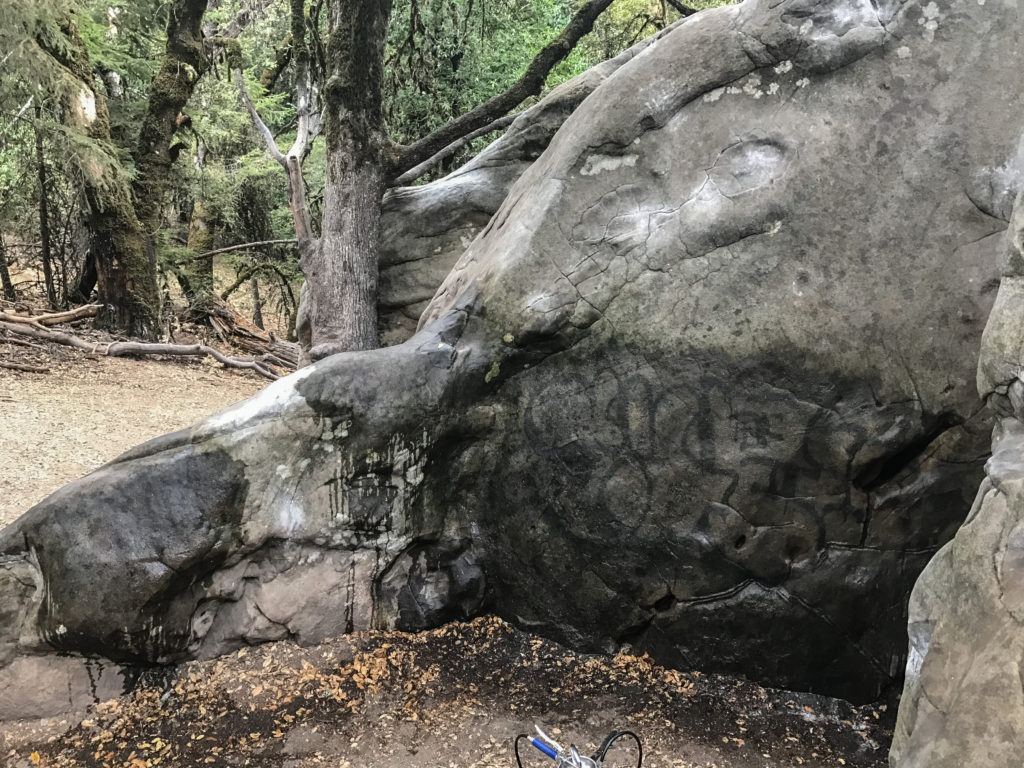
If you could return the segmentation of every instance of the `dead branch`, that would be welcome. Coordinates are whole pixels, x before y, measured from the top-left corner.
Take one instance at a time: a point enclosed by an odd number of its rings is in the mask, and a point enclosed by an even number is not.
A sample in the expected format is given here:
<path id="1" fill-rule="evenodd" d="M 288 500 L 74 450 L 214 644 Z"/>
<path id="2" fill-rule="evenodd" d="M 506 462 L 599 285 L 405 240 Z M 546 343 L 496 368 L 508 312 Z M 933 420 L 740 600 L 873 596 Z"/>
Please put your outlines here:
<path id="1" fill-rule="evenodd" d="M 237 313 L 225 302 L 210 297 L 212 304 L 208 311 L 210 323 L 214 330 L 223 341 L 228 342 L 251 354 L 255 355 L 273 365 L 293 370 L 298 367 L 299 349 L 298 344 L 281 340 L 264 330 L 259 328 Z"/>
<path id="2" fill-rule="evenodd" d="M 404 173 L 391 182 L 389 186 L 401 186 L 410 184 L 417 179 L 421 177 L 441 162 L 450 157 L 476 139 L 491 132 L 507 128 L 522 112 L 504 116 L 481 128 L 455 141 L 415 167 Z"/>
<path id="3" fill-rule="evenodd" d="M 242 70 L 236 68 L 235 73 L 236 83 L 243 105 L 248 113 L 253 124 L 262 137 L 268 151 L 277 162 L 287 169 L 285 157 L 277 145 L 272 133 L 260 116 L 251 99 L 245 86 Z"/>
<path id="4" fill-rule="evenodd" d="M 275 380 L 280 377 L 270 369 L 265 361 L 253 358 L 242 358 L 225 355 L 212 347 L 200 344 L 188 345 L 135 342 L 90 342 L 71 334 L 40 327 L 0 321 L 0 329 L 13 333 L 83 350 L 92 353 L 115 357 L 158 355 L 181 356 L 210 356 L 227 367 L 250 369 L 271 380 Z"/>
<path id="5" fill-rule="evenodd" d="M 24 372 L 39 373 L 47 373 L 50 369 L 46 367 L 5 361 L 0 360 L 0 368 L 15 370 Z"/>
<path id="6" fill-rule="evenodd" d="M 510 88 L 436 130 L 402 150 L 391 169 L 397 177 L 418 165 L 461 138 L 487 125 L 510 111 L 526 99 L 540 93 L 552 69 L 569 55 L 583 36 L 590 32 L 597 19 L 613 0 L 588 0 L 576 13 L 559 35 L 539 52 L 522 75 Z"/>
<path id="7" fill-rule="evenodd" d="M 200 258 L 217 255 L 229 252 L 254 248 L 267 245 L 284 244 L 296 244 L 297 240 L 293 238 L 289 239 L 278 239 L 259 241 L 235 245 L 197 254 L 196 258 Z"/>
<path id="8" fill-rule="evenodd" d="M 699 10 L 686 6 L 678 0 L 667 0 L 668 2 L 681 16 L 686 17 L 695 14 Z"/>
<path id="9" fill-rule="evenodd" d="M 61 312 L 34 316 L 16 315 L 0 311 L 0 321 L 11 323 L 19 323 L 37 326 L 49 326 L 76 321 L 82 319 L 97 316 L 102 305 L 92 304 Z"/>

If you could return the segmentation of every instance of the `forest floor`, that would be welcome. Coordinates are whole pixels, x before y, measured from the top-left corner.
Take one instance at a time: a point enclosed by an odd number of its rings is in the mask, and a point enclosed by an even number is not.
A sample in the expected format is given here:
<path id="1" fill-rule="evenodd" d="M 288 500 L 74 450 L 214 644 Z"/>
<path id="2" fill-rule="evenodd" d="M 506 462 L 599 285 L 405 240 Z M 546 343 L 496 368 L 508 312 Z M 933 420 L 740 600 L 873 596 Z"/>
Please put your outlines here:
<path id="1" fill-rule="evenodd" d="M 641 739 L 648 768 L 759 768 L 885 765 L 892 712 L 804 694 L 775 691 L 733 678 L 667 670 L 644 658 L 621 653 L 615 657 L 581 655 L 518 630 L 493 616 L 414 635 L 392 632 L 359 633 L 302 649 L 288 640 L 246 649 L 218 660 L 187 663 L 161 677 L 146 675 L 130 695 L 94 706 L 90 711 L 50 721 L 0 725 L 0 752 L 11 768 L 42 766 L 252 766 L 262 768 L 446 768 L 514 768 L 513 737 L 537 723 L 565 746 L 574 741 L 586 755 L 612 730 L 632 729 Z M 606 768 L 635 767 L 638 753 L 624 738 L 609 753 Z M 537 768 L 553 763 L 524 742 L 523 766 Z"/>
<path id="2" fill-rule="evenodd" d="M 46 344 L 37 349 L 5 345 L 0 338 L 0 358 L 48 368 L 47 373 L 31 373 L 0 369 L 0 454 L 8 458 L 0 464 L 0 528 L 8 524 L 53 491 L 105 463 L 143 441 L 187 426 L 207 415 L 258 392 L 268 381 L 252 373 L 225 370 L 211 359 L 163 361 L 100 357 L 78 350 Z"/>
<path id="3" fill-rule="evenodd" d="M 515 768 L 512 738 L 536 722 L 565 744 L 573 740 L 587 754 L 613 729 L 632 729 L 644 740 L 644 765 L 653 768 L 781 768 L 785 766 L 885 766 L 894 713 L 891 707 L 854 707 L 842 701 L 767 689 L 733 678 L 667 670 L 640 656 L 582 656 L 489 617 L 420 634 L 367 632 L 303 649 L 287 641 L 246 649 L 227 657 L 144 674 L 136 687 L 124 696 L 54 720 L 0 724 L 0 764 L 14 768 L 41 766 L 95 766 L 129 768 L 152 766 L 218 766 L 370 768 L 416 767 Z M 259 390 L 266 382 L 250 372 L 230 371 L 205 360 L 112 359 L 46 344 L 34 349 L 0 344 L 0 358 L 46 367 L 48 374 L 0 370 L 0 449 L 8 458 L 0 464 L 0 527 L 46 495 L 145 439 L 185 426 Z M 624 739 L 609 755 L 607 768 L 633 767 L 637 760 Z M 528 768 L 554 764 L 526 745 L 523 764 Z"/>

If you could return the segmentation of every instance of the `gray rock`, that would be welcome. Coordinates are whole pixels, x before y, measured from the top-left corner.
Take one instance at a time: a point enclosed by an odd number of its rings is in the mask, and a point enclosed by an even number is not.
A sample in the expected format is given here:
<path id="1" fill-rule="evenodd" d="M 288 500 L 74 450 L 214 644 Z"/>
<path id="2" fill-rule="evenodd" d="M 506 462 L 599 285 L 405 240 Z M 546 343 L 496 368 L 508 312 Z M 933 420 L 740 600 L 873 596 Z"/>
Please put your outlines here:
<path id="1" fill-rule="evenodd" d="M 0 534 L 0 606 L 18 624 L 1 634 L 8 660 L 56 649 L 135 663 L 213 656 L 247 643 L 291 635 L 301 641 L 368 626 L 416 629 L 487 608 L 578 648 L 609 651 L 627 642 L 672 665 L 742 673 L 772 684 L 870 700 L 903 673 L 907 594 L 927 560 L 958 529 L 981 475 L 990 426 L 972 385 L 981 332 L 998 284 L 1002 221 L 978 208 L 965 191 L 979 174 L 1013 156 L 1024 103 L 1017 32 L 1018 10 L 1000 3 L 869 4 L 866 0 L 751 0 L 694 16 L 615 71 L 578 108 L 514 186 L 434 297 L 418 334 L 400 346 L 328 358 L 189 430 L 153 441 L 50 497 Z M 0 685 L 11 685 L 10 662 L 0 670 Z"/>
<path id="2" fill-rule="evenodd" d="M 1003 239 L 1003 278 L 983 335 L 977 377 L 979 392 L 1002 418 L 994 430 L 991 456 L 971 514 L 950 543 L 930 562 L 914 588 L 909 609 L 910 653 L 890 762 L 893 768 L 1007 768 L 1020 765 L 1020 745 L 1024 735 L 1024 516 L 1024 326 L 1021 310 L 1024 288 L 1024 173 L 1008 174 L 1020 157 L 1020 152 L 993 175 L 1005 185 L 999 198 L 1016 198 L 1016 206 L 1004 215 L 1010 222 Z"/>
<path id="3" fill-rule="evenodd" d="M 910 655 L 890 764 L 895 768 L 1009 768 L 1020 765 L 1021 738 L 1024 733 L 1024 703 L 1022 675 L 1024 664 L 1024 424 L 1010 417 L 996 430 L 994 453 L 971 514 L 954 539 L 928 565 L 914 589 L 909 615 Z"/>
<path id="4" fill-rule="evenodd" d="M 427 185 L 395 188 L 385 196 L 382 209 L 379 285 L 379 322 L 382 345 L 399 344 L 414 335 L 421 314 L 452 267 L 499 207 L 514 183 L 550 143 L 552 137 L 578 105 L 617 69 L 683 22 L 685 18 L 659 33 L 642 40 L 623 53 L 592 68 L 555 88 L 539 103 L 524 111 L 501 137 L 465 165 L 444 178 Z"/>

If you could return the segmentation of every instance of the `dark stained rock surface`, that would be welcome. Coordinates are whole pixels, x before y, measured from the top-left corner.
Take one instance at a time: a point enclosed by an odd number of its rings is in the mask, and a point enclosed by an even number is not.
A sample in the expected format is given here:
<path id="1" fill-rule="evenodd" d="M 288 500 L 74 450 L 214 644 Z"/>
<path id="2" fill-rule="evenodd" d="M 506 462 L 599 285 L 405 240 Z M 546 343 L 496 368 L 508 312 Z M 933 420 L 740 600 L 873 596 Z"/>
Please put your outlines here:
<path id="1" fill-rule="evenodd" d="M 578 649 L 611 651 L 627 643 L 672 666 L 738 673 L 772 684 L 870 701 L 900 677 L 906 662 L 906 595 L 929 557 L 957 531 L 982 473 L 991 428 L 973 385 L 980 336 L 998 284 L 1005 195 L 991 172 L 1013 156 L 1024 107 L 1019 7 L 999 2 L 870 3 L 865 0 L 749 0 L 692 17 L 614 72 L 575 110 L 468 249 L 425 312 L 423 331 L 398 347 L 332 357 L 270 386 L 255 398 L 185 431 L 152 441 L 37 505 L 0 537 L 0 656 L 0 685 L 36 707 L 61 706 L 22 681 L 55 650 L 96 653 L 125 664 L 212 657 L 247 644 L 289 638 L 305 643 L 362 627 L 420 629 L 485 608 Z"/>

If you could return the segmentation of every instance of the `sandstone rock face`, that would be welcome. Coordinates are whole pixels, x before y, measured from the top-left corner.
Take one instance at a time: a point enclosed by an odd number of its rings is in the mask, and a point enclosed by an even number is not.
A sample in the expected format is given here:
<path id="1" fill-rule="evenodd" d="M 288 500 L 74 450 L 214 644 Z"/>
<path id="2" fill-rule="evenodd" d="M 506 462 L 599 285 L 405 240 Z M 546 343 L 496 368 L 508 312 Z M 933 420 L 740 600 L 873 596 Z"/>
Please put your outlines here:
<path id="1" fill-rule="evenodd" d="M 1003 279 L 983 336 L 977 381 L 979 391 L 1000 418 L 993 435 L 993 452 L 972 511 L 954 538 L 928 565 L 912 592 L 909 620 L 910 651 L 891 759 L 893 768 L 1006 768 L 1021 765 L 1020 746 L 1024 731 L 1024 377 L 1024 314 L 1024 195 L 1017 196 L 1024 183 L 1024 139 L 1017 154 L 1009 162 L 982 175 L 978 187 L 994 191 L 990 198 L 1010 220 L 1004 239 Z M 1016 196 L 1016 207 L 1007 210 Z"/>
<path id="2" fill-rule="evenodd" d="M 399 344 L 414 335 L 419 318 L 439 286 L 464 251 L 497 210 L 514 183 L 547 147 L 556 131 L 587 96 L 610 75 L 679 24 L 641 41 L 616 57 L 590 69 L 553 90 L 541 102 L 523 112 L 499 139 L 461 168 L 446 177 L 427 185 L 396 188 L 385 196 L 382 211 L 379 286 L 379 322 L 382 345 Z"/>
<path id="3" fill-rule="evenodd" d="M 0 686 L 15 685 L 14 667 L 53 651 L 100 655 L 126 665 L 215 655 L 247 643 L 290 636 L 302 642 L 372 625 L 415 629 L 486 608 L 579 648 L 602 650 L 633 643 L 668 664 L 741 673 L 774 684 L 870 700 L 900 675 L 905 664 L 905 598 L 928 558 L 955 533 L 980 477 L 991 428 L 972 385 L 980 336 L 998 284 L 1002 197 L 990 173 L 1012 156 L 1024 107 L 1024 81 L 1004 75 L 1024 64 L 1018 6 L 999 2 L 868 3 L 857 0 L 749 0 L 692 17 L 615 71 L 575 110 L 466 252 L 424 313 L 423 330 L 401 346 L 325 359 L 192 429 L 151 442 L 42 502 L 0 536 Z"/>

